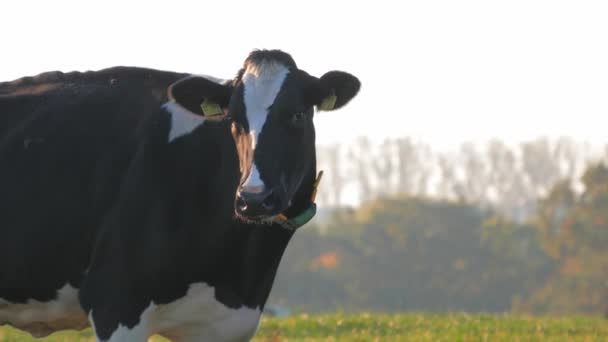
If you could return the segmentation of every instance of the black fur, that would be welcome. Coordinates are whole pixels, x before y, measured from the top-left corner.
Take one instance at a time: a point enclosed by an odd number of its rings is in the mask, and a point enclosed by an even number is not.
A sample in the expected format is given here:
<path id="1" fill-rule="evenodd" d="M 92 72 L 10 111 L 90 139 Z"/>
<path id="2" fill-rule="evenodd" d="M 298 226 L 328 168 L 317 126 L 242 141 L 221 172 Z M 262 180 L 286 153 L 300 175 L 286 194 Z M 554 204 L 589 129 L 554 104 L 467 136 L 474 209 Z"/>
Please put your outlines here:
<path id="1" fill-rule="evenodd" d="M 352 98 L 358 89 L 353 80 L 338 73 L 319 80 L 298 69 L 290 56 L 280 51 L 254 51 L 244 64 L 272 59 L 289 66 L 292 70 L 272 107 L 254 155 L 248 155 L 246 138 L 248 131 L 239 76 L 229 85 L 221 85 L 184 74 L 145 69 L 122 67 L 87 73 L 50 73 L 0 84 L 0 233 L 3 243 L 0 253 L 0 298 L 17 304 L 31 299 L 43 302 L 54 299 L 58 289 L 67 283 L 78 289 L 83 311 L 92 314 L 98 337 L 107 340 L 120 323 L 131 328 L 138 323 L 142 311 L 152 301 L 157 304 L 169 303 L 184 296 L 190 284 L 204 282 L 216 288 L 216 299 L 230 307 L 263 307 L 269 295 L 280 260 L 293 233 L 274 223 L 246 222 L 235 217 L 234 202 L 236 192 L 254 158 L 266 183 L 283 191 L 280 196 L 281 211 L 291 218 L 307 209 L 316 172 L 314 140 L 312 86 L 322 93 L 326 83 L 337 95 Z M 168 100 L 167 89 L 174 100 L 199 115 L 201 99 L 208 98 L 229 109 L 229 115 L 222 121 L 205 123 L 192 132 L 169 143 L 170 114 L 161 107 Z M 294 113 L 305 113 L 304 117 L 294 123 Z M 340 78 L 349 83 L 340 89 Z"/>

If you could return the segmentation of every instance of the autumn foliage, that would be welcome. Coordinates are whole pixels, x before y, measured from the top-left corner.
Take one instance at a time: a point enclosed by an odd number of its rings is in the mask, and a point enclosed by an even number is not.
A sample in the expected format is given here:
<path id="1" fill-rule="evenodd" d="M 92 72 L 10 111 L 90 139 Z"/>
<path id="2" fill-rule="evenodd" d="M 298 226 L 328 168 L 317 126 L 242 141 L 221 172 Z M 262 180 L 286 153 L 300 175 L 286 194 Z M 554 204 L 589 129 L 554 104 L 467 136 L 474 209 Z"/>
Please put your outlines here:
<path id="1" fill-rule="evenodd" d="M 439 311 L 562 313 L 604 313 L 608 308 L 608 169 L 603 163 L 589 165 L 581 179 L 582 189 L 573 189 L 574 180 L 566 179 L 556 182 L 547 195 L 540 198 L 535 212 L 527 220 L 518 222 L 495 211 L 466 201 L 441 200 L 418 196 L 394 195 L 369 201 L 357 208 L 337 210 L 322 226 L 308 226 L 297 233 L 286 252 L 270 301 L 274 304 L 284 304 L 295 310 L 324 311 L 330 310 Z"/>

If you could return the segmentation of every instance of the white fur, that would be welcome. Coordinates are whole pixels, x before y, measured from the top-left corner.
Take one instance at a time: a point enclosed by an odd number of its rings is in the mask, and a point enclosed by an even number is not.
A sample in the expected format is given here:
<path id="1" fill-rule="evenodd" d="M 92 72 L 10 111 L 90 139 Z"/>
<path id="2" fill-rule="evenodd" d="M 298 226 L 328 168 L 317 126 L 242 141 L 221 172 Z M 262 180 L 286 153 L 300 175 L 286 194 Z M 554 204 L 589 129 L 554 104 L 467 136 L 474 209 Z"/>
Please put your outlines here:
<path id="1" fill-rule="evenodd" d="M 177 103 L 173 101 L 171 101 L 164 104 L 163 107 L 171 116 L 171 126 L 169 134 L 168 141 L 171 142 L 175 139 L 190 133 L 198 127 L 203 124 L 205 120 L 202 116 L 194 114 Z"/>
<path id="2" fill-rule="evenodd" d="M 112 334 L 107 342 L 146 342 L 152 333 L 150 324 L 153 322 L 152 317 L 156 308 L 155 304 L 150 304 L 143 312 L 140 317 L 139 323 L 133 327 L 129 328 L 121 324 L 118 327 Z M 92 309 L 88 317 L 92 321 Z M 94 329 L 95 327 L 93 323 L 91 323 Z"/>
<path id="3" fill-rule="evenodd" d="M 253 151 L 255 151 L 259 135 L 262 130 L 268 115 L 268 109 L 274 102 L 290 70 L 282 64 L 274 62 L 267 62 L 257 65 L 252 65 L 248 66 L 244 73 L 242 78 L 244 86 L 244 102 L 251 138 Z M 258 169 L 254 162 L 251 173 L 243 185 L 243 187 L 263 187 L 265 186 L 260 177 Z"/>
<path id="4" fill-rule="evenodd" d="M 250 174 L 242 186 L 244 191 L 252 192 L 256 192 L 261 191 L 264 189 L 265 185 L 263 181 L 261 179 L 258 169 L 255 163 L 254 161 Z M 253 189 L 255 190 L 250 190 Z"/>
<path id="5" fill-rule="evenodd" d="M 159 334 L 167 337 L 174 341 L 249 341 L 258 329 L 261 310 L 244 307 L 237 309 L 232 309 L 219 302 L 215 298 L 215 289 L 204 283 L 191 284 L 185 296 L 170 303 L 159 305 L 152 303 L 144 310 L 137 325 L 130 329 L 121 324 L 112 334 L 108 342 L 115 342 L 132 341 L 137 342 L 144 341 L 153 334 Z"/>
<path id="6" fill-rule="evenodd" d="M 254 334 L 257 329 L 261 312 L 260 310 L 243 307 L 236 309 L 229 308 L 215 299 L 215 289 L 204 283 L 191 284 L 185 296 L 171 303 L 158 306 L 155 315 L 157 332 L 178 341 L 248 341 Z"/>
<path id="7" fill-rule="evenodd" d="M 171 129 L 169 133 L 168 142 L 171 142 L 175 139 L 190 133 L 205 122 L 205 118 L 191 112 L 174 101 L 171 101 L 164 104 L 163 108 L 169 112 L 171 116 Z M 202 74 L 196 76 L 202 77 L 219 84 L 226 84 L 231 81 L 211 76 Z"/>
<path id="8" fill-rule="evenodd" d="M 27 331 L 35 336 L 45 336 L 57 330 L 68 329 L 82 329 L 88 326 L 87 318 L 78 301 L 78 290 L 67 284 L 57 291 L 57 299 L 46 302 L 42 302 L 30 299 L 25 304 L 15 303 L 11 303 L 5 300 L 0 300 L 0 324 L 4 322 L 8 323 L 20 329 Z"/>

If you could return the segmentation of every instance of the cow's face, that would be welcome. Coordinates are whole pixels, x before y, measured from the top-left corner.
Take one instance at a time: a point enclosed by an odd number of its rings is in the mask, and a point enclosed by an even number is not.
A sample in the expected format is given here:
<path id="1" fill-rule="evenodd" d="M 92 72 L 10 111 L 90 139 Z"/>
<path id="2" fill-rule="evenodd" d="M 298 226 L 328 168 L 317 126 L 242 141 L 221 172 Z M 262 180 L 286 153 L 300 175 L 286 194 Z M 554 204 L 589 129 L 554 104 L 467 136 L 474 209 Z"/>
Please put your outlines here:
<path id="1" fill-rule="evenodd" d="M 196 110 L 205 101 L 207 110 L 230 121 L 230 129 L 237 148 L 241 173 L 241 178 L 235 197 L 235 212 L 239 217 L 254 221 L 263 221 L 285 212 L 295 203 L 297 194 L 310 192 L 302 191 L 303 186 L 311 188 L 316 168 L 315 149 L 315 134 L 313 119 L 315 109 L 327 111 L 342 107 L 357 94 L 361 83 L 353 76 L 344 72 L 330 71 L 318 79 L 299 69 L 289 55 L 280 51 L 254 51 L 246 60 L 243 67 L 230 84 L 222 85 L 215 83 L 204 90 L 199 85 L 200 94 L 191 105 Z M 191 79 L 192 84 L 206 81 Z M 210 110 L 210 103 L 219 105 Z"/>

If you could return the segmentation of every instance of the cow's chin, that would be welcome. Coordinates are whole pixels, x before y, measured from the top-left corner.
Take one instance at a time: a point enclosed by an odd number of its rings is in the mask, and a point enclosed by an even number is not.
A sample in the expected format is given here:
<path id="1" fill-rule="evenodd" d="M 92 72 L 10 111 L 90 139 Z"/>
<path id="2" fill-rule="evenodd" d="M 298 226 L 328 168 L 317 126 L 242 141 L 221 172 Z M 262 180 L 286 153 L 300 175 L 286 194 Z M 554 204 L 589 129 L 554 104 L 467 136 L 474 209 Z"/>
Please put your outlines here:
<path id="1" fill-rule="evenodd" d="M 276 219 L 278 215 L 272 215 L 250 216 L 244 215 L 240 213 L 239 212 L 239 211 L 235 209 L 234 212 L 236 219 L 244 223 L 250 224 L 265 225 L 270 225 L 275 222 Z"/>

